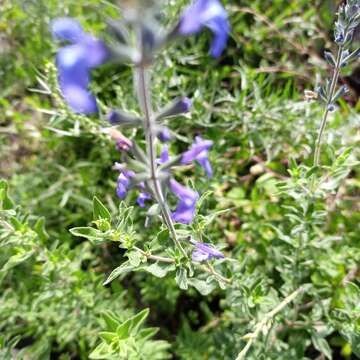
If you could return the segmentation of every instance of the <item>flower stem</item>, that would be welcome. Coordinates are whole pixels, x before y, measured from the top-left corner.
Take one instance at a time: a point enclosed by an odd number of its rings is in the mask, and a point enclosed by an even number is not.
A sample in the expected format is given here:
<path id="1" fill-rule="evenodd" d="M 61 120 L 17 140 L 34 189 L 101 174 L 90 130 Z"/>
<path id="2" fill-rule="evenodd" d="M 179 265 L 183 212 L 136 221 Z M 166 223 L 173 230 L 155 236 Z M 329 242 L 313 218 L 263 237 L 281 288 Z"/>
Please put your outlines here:
<path id="1" fill-rule="evenodd" d="M 335 67 L 332 78 L 328 96 L 326 104 L 326 108 L 322 118 L 315 147 L 313 166 L 320 166 L 320 160 L 321 146 L 323 134 L 325 129 L 329 113 L 330 112 L 329 107 L 332 103 L 338 80 L 340 73 L 340 66 L 342 58 L 343 50 L 343 46 L 339 46 L 337 56 L 336 58 Z"/>
<path id="2" fill-rule="evenodd" d="M 263 316 L 262 320 L 255 326 L 255 331 L 247 335 L 248 339 L 249 339 L 246 345 L 241 352 L 237 356 L 236 360 L 240 360 L 245 359 L 246 355 L 250 349 L 253 343 L 259 335 L 267 325 L 270 320 L 272 319 L 280 312 L 291 302 L 300 294 L 305 290 L 302 286 L 288 296 L 277 306 L 271 311 Z"/>
<path id="3" fill-rule="evenodd" d="M 145 128 L 145 133 L 147 148 L 147 153 L 149 161 L 151 181 L 153 185 L 152 189 L 153 189 L 155 199 L 160 207 L 163 219 L 165 224 L 168 228 L 175 245 L 186 258 L 188 257 L 179 240 L 172 220 L 170 211 L 163 194 L 160 182 L 157 177 L 156 153 L 155 142 L 156 138 L 154 128 L 154 119 L 152 114 L 151 99 L 149 91 L 149 74 L 148 70 L 144 64 L 141 64 L 136 68 L 138 93 L 140 103 L 144 112 Z"/>
<path id="4" fill-rule="evenodd" d="M 232 279 L 227 278 L 223 276 L 217 272 L 216 271 L 213 267 L 213 266 L 208 263 L 207 263 L 203 269 L 204 270 L 209 273 L 213 275 L 219 280 L 227 284 L 231 284 L 232 283 Z"/>

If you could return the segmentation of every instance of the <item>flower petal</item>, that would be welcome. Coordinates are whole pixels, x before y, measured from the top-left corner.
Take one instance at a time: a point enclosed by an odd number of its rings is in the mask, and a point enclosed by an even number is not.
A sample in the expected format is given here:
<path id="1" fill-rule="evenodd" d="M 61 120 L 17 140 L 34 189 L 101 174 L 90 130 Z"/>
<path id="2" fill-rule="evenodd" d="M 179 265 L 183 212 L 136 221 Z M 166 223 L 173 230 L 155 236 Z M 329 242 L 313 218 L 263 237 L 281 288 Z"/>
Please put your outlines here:
<path id="1" fill-rule="evenodd" d="M 109 55 L 109 51 L 104 42 L 90 35 L 85 35 L 82 40 L 81 44 L 84 48 L 86 55 L 87 65 L 91 68 L 96 67 L 104 63 L 107 59 Z"/>
<path id="2" fill-rule="evenodd" d="M 188 224 L 192 222 L 195 213 L 196 207 L 196 202 L 199 196 L 197 192 L 183 186 L 173 179 L 170 179 L 170 188 L 173 193 L 180 199 L 175 210 L 172 214 L 173 221 L 179 222 L 184 224 Z"/>
<path id="3" fill-rule="evenodd" d="M 146 200 L 150 200 L 151 199 L 151 195 L 150 194 L 145 192 L 141 192 L 138 197 L 136 201 L 137 201 L 138 205 L 143 208 L 145 207 L 145 202 Z"/>
<path id="4" fill-rule="evenodd" d="M 195 251 L 197 255 L 197 259 L 203 259 L 201 260 L 195 260 L 196 261 L 210 260 L 211 259 L 215 257 L 220 258 L 224 258 L 225 256 L 219 251 L 215 248 L 205 243 L 199 242 L 195 240 L 191 239 L 190 242 L 197 248 L 192 252 L 194 253 Z M 200 254 L 206 254 L 206 257 L 203 255 Z M 193 261 L 194 259 L 194 257 L 193 256 Z"/>
<path id="5" fill-rule="evenodd" d="M 195 0 L 195 2 L 185 10 L 180 20 L 177 30 L 178 34 L 183 35 L 188 35 L 199 32 L 205 26 L 209 28 L 214 34 L 214 39 L 211 46 L 211 55 L 214 57 L 219 57 L 226 45 L 230 28 L 227 17 L 227 13 L 221 3 L 217 0 Z"/>
<path id="6" fill-rule="evenodd" d="M 206 253 L 201 251 L 201 250 L 196 249 L 192 251 L 192 260 L 198 262 L 200 262 L 205 261 L 210 259 L 209 255 Z"/>
<path id="7" fill-rule="evenodd" d="M 55 39 L 62 40 L 71 41 L 69 42 L 75 43 L 81 40 L 84 35 L 83 29 L 79 22 L 71 18 L 59 18 L 51 22 L 50 28 L 53 35 Z"/>
<path id="8" fill-rule="evenodd" d="M 52 31 L 55 37 L 70 41 L 74 44 L 61 48 L 58 52 L 56 60 L 58 71 L 59 84 L 63 95 L 66 101 L 72 110 L 77 113 L 90 114 L 98 111 L 95 98 L 88 89 L 90 81 L 90 69 L 103 63 L 108 58 L 108 50 L 103 42 L 90 35 L 84 33 L 79 23 L 69 18 L 55 20 L 52 24 Z"/>

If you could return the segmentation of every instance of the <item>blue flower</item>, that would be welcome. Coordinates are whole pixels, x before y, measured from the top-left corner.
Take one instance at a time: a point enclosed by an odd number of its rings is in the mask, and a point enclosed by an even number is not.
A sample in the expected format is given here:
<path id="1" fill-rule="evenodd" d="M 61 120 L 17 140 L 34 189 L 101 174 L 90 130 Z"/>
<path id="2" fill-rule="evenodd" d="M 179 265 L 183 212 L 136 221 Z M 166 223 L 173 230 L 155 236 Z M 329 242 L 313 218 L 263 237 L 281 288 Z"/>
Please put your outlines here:
<path id="1" fill-rule="evenodd" d="M 219 251 L 213 247 L 205 243 L 199 242 L 192 239 L 190 241 L 196 248 L 192 253 L 192 260 L 198 262 L 211 260 L 213 258 L 224 258 L 225 256 Z"/>
<path id="2" fill-rule="evenodd" d="M 116 193 L 117 195 L 120 199 L 124 199 L 126 195 L 128 187 L 129 187 L 131 177 L 135 176 L 135 174 L 133 171 L 129 170 L 122 170 L 119 175 L 117 181 Z"/>
<path id="3" fill-rule="evenodd" d="M 226 46 L 228 35 L 230 31 L 230 28 L 226 12 L 219 0 L 195 0 L 194 3 L 185 10 L 181 18 L 176 32 L 181 35 L 188 35 L 199 32 L 204 26 L 209 28 L 213 32 L 214 36 L 211 46 L 211 55 L 216 58 L 220 56 Z"/>
<path id="4" fill-rule="evenodd" d="M 143 208 L 145 207 L 145 202 L 146 200 L 150 200 L 152 198 L 150 194 L 145 192 L 140 192 L 139 197 L 138 195 L 137 201 L 136 199 L 138 205 Z"/>
<path id="5" fill-rule="evenodd" d="M 201 166 L 205 169 L 209 178 L 213 176 L 211 175 L 213 174 L 210 162 L 208 158 L 208 152 L 209 148 L 213 145 L 213 142 L 209 140 L 203 140 L 200 136 L 196 136 L 195 140 L 190 149 L 183 154 L 181 160 L 181 164 L 188 164 L 195 160 L 199 162 Z"/>
<path id="6" fill-rule="evenodd" d="M 187 224 L 191 223 L 195 214 L 196 202 L 199 196 L 197 192 L 183 186 L 173 179 L 170 179 L 170 189 L 179 199 L 176 209 L 172 214 L 173 220 L 180 223 Z"/>
<path id="7" fill-rule="evenodd" d="M 54 38 L 58 40 L 64 40 L 72 43 L 58 50 L 56 61 L 58 69 L 58 79 L 62 94 L 64 98 L 72 110 L 77 113 L 90 114 L 98 111 L 95 97 L 90 93 L 88 89 L 90 81 L 90 71 L 91 69 L 104 63 L 108 56 L 108 51 L 104 43 L 91 35 L 84 32 L 80 24 L 76 21 L 70 18 L 61 18 L 52 22 L 51 29 Z"/>
<path id="8" fill-rule="evenodd" d="M 166 142 L 170 140 L 171 140 L 172 137 L 170 132 L 168 128 L 166 127 L 161 127 L 158 132 L 157 135 L 158 139 L 162 142 Z"/>
<path id="9" fill-rule="evenodd" d="M 157 161 L 160 165 L 165 163 L 169 161 L 170 160 L 168 148 L 167 146 L 164 146 L 160 155 L 160 157 Z"/>

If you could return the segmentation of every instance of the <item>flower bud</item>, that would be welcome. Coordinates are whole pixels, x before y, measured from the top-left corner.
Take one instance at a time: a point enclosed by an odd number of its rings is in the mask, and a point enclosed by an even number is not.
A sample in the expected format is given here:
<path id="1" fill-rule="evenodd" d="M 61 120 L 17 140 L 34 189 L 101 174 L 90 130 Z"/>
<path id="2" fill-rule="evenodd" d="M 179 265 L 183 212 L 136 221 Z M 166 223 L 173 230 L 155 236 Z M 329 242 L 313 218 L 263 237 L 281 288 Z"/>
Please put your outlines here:
<path id="1" fill-rule="evenodd" d="M 189 111 L 192 104 L 191 100 L 189 98 L 185 97 L 179 97 L 181 98 L 176 98 L 172 103 L 160 111 L 160 112 L 157 116 L 158 119 L 170 117 L 179 115 L 185 113 Z"/>

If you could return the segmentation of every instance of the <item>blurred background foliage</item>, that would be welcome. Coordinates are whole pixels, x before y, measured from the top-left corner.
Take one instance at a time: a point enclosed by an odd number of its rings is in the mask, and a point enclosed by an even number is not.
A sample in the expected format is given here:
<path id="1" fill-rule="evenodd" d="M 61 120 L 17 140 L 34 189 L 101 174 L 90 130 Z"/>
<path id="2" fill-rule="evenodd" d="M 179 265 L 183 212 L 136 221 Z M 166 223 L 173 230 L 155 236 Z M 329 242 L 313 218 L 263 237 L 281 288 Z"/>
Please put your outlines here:
<path id="1" fill-rule="evenodd" d="M 0 176 L 9 183 L 1 182 L 0 194 L 0 357 L 7 359 L 87 359 L 98 342 L 97 334 L 105 327 L 100 315 L 106 310 L 116 313 L 120 322 L 146 307 L 151 308 L 147 324 L 161 328 L 156 337 L 170 342 L 171 357 L 181 359 L 234 359 L 245 343 L 243 336 L 253 329 L 254 324 L 298 284 L 311 284 L 311 290 L 277 318 L 254 344 L 248 359 L 341 359 L 360 358 L 360 308 L 359 271 L 360 251 L 359 166 L 346 166 L 336 187 L 310 205 L 327 214 L 319 220 L 312 218 L 314 211 L 303 211 L 310 203 L 293 197 L 302 168 L 296 164 L 312 165 L 312 149 L 322 110 L 320 105 L 306 101 L 303 95 L 304 89 L 311 89 L 326 76 L 328 69 L 323 59 L 323 51 L 332 47 L 332 26 L 338 1 L 232 0 L 223 1 L 230 15 L 232 30 L 228 48 L 219 61 L 212 60 L 207 53 L 210 34 L 198 36 L 176 44 L 161 55 L 154 71 L 154 97 L 159 107 L 175 96 L 186 95 L 194 100 L 191 114 L 173 120 L 169 125 L 185 143 L 199 133 L 216 143 L 210 154 L 216 176 L 209 182 L 197 170 L 192 178 L 198 189 L 211 192 L 202 205 L 201 214 L 221 213 L 204 222 L 206 238 L 213 243 L 226 244 L 226 255 L 236 260 L 234 280 L 238 286 L 216 291 L 204 297 L 192 289 L 180 291 L 172 278 L 158 279 L 142 273 L 134 273 L 106 287 L 101 285 L 106 275 L 124 260 L 121 251 L 114 245 L 95 246 L 71 235 L 68 230 L 75 226 L 86 226 L 92 222 L 92 198 L 96 194 L 115 215 L 119 204 L 115 194 L 116 174 L 110 169 L 120 156 L 107 136 L 96 132 L 97 126 L 105 125 L 103 117 L 90 119 L 70 114 L 56 94 L 53 65 L 55 50 L 48 29 L 50 20 L 63 15 L 75 17 L 90 31 L 99 35 L 104 32 L 106 17 L 117 17 L 115 2 L 104 0 L 2 0 L 0 8 Z M 347 84 L 351 91 L 329 123 L 322 162 L 330 166 L 346 147 L 353 146 L 353 151 L 346 164 L 359 158 L 359 70 L 355 66 L 346 70 L 340 81 Z M 92 87 L 99 98 L 104 112 L 112 107 L 136 110 L 130 68 L 108 65 L 95 71 Z M 186 2 L 182 0 L 163 0 L 167 22 L 173 23 Z M 294 255 L 297 238 L 291 231 L 300 225 L 309 233 L 309 243 Z M 144 213 L 135 207 L 134 229 L 146 239 L 155 229 L 143 229 Z M 187 145 L 180 141 L 172 144 L 174 151 L 183 150 Z M 131 205 L 135 199 L 130 195 L 126 202 Z M 288 184 L 284 191 L 279 182 Z"/>

